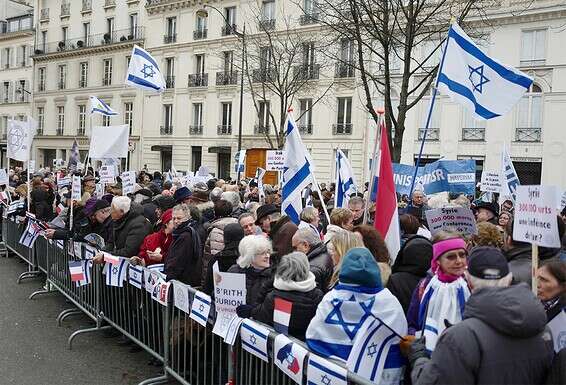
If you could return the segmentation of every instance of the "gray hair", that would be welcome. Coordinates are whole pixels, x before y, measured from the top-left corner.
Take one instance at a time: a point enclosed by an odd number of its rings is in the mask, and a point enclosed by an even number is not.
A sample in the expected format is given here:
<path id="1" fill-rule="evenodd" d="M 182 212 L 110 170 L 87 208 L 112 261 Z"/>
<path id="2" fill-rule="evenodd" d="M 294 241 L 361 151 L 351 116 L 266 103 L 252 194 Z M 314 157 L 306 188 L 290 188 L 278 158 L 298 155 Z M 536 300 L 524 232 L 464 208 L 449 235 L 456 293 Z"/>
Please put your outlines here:
<path id="1" fill-rule="evenodd" d="M 300 242 L 305 242 L 311 247 L 319 244 L 321 241 L 320 237 L 316 235 L 312 229 L 308 228 L 302 228 L 295 232 L 295 233 L 292 238 L 296 239 Z"/>
<path id="2" fill-rule="evenodd" d="M 238 193 L 234 191 L 226 191 L 221 194 L 221 199 L 227 201 L 231 203 L 234 211 L 240 206 L 240 198 L 239 193 Z"/>
<path id="3" fill-rule="evenodd" d="M 215 202 L 221 199 L 221 194 L 222 196 L 223 192 L 222 188 L 218 187 L 216 187 L 212 189 L 209 195 L 211 201 L 214 202 Z"/>
<path id="4" fill-rule="evenodd" d="M 296 282 L 305 281 L 309 276 L 310 270 L 307 255 L 301 252 L 292 252 L 292 253 L 282 256 L 277 267 L 276 274 L 277 277 L 284 281 L 291 281 Z"/>
<path id="5" fill-rule="evenodd" d="M 364 199 L 358 196 L 354 196 L 349 199 L 348 204 L 349 207 L 355 205 L 360 205 L 363 207 L 365 207 L 365 203 Z"/>
<path id="6" fill-rule="evenodd" d="M 300 216 L 300 220 L 301 220 L 308 223 L 312 223 L 315 219 L 319 217 L 319 214 L 317 209 L 313 207 L 305 207 L 301 213 Z"/>
<path id="7" fill-rule="evenodd" d="M 472 288 L 474 292 L 482 288 L 491 287 L 506 287 L 510 286 L 513 278 L 512 272 L 510 272 L 505 276 L 499 279 L 490 280 L 486 279 L 479 278 L 472 275 L 466 271 L 466 277 Z"/>
<path id="8" fill-rule="evenodd" d="M 255 222 L 255 217 L 253 213 L 251 212 L 245 212 L 241 214 L 240 214 L 238 218 L 239 223 L 242 219 L 249 217 L 251 217 Z"/>
<path id="9" fill-rule="evenodd" d="M 238 249 L 240 255 L 236 261 L 238 265 L 242 268 L 246 268 L 252 265 L 253 260 L 256 256 L 266 252 L 270 253 L 271 255 L 273 251 L 271 241 L 263 235 L 247 235 L 240 241 Z"/>
<path id="10" fill-rule="evenodd" d="M 111 204 L 113 208 L 123 211 L 124 214 L 128 213 L 130 209 L 131 205 L 131 200 L 129 197 L 125 196 L 117 196 L 112 199 L 112 203 Z"/>
<path id="11" fill-rule="evenodd" d="M 189 206 L 185 204 L 177 204 L 177 205 L 173 207 L 173 212 L 178 211 L 182 211 L 184 215 L 187 219 L 190 219 L 191 217 L 191 212 Z"/>

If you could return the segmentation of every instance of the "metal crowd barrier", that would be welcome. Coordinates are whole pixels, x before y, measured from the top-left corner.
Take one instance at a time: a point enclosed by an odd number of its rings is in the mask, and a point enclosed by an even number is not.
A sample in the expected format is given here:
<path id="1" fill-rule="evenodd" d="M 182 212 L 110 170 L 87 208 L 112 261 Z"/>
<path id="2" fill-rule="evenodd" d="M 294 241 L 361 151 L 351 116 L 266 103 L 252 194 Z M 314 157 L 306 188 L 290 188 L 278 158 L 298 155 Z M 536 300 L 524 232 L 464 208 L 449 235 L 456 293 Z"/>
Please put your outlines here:
<path id="1" fill-rule="evenodd" d="M 23 223 L 19 224 L 12 218 L 3 218 L 2 225 L 2 237 L 7 249 L 15 254 L 28 265 L 28 270 L 19 276 L 17 282 L 20 283 L 23 279 L 37 277 L 40 273 L 37 267 L 37 262 L 35 256 L 34 248 L 29 248 L 19 243 L 20 238 L 25 228 Z"/>

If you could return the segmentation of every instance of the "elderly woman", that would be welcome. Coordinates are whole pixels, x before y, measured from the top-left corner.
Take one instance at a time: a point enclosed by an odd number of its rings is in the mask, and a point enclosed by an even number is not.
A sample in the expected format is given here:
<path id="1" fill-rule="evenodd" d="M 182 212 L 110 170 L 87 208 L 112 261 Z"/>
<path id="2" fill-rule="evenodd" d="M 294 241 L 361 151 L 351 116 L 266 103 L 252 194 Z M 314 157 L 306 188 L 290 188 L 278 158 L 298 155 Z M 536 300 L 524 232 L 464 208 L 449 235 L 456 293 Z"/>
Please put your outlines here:
<path id="1" fill-rule="evenodd" d="M 427 339 L 427 348 L 432 351 L 436 345 L 436 340 L 446 327 L 447 323 L 453 324 L 462 320 L 464 306 L 471 293 L 467 283 L 464 278 L 464 274 L 467 268 L 467 244 L 457 233 L 439 232 L 433 240 L 433 256 L 431 263 L 432 276 L 428 276 L 420 281 L 413 294 L 409 307 L 407 317 L 409 325 L 409 333 L 415 335 L 417 331 L 423 331 Z"/>
<path id="2" fill-rule="evenodd" d="M 562 309 L 566 307 L 566 262 L 555 260 L 550 260 L 542 265 L 537 272 L 537 296 L 542 302 L 545 308 L 547 315 L 547 319 L 549 322 L 562 311 Z"/>
<path id="3" fill-rule="evenodd" d="M 270 256 L 273 252 L 271 243 L 266 237 L 259 235 L 248 235 L 241 240 L 238 249 L 240 255 L 236 262 L 227 272 L 233 273 L 246 274 L 246 291 L 247 289 L 246 302 L 249 305 L 255 305 L 265 293 L 267 287 L 271 286 L 272 277 L 270 265 Z"/>
<path id="4" fill-rule="evenodd" d="M 172 234 L 173 239 L 165 262 L 164 271 L 167 281 L 175 279 L 195 287 L 200 285 L 201 281 L 202 261 L 202 242 L 198 232 L 195 228 L 196 222 L 191 216 L 190 208 L 185 204 L 177 204 L 172 211 L 172 219 L 174 227 Z"/>
<path id="5" fill-rule="evenodd" d="M 353 213 L 349 209 L 343 208 L 337 208 L 332 211 L 330 218 L 330 224 L 337 226 L 349 231 L 352 231 L 353 227 L 353 218 L 354 220 Z"/>
<path id="6" fill-rule="evenodd" d="M 172 241 L 172 233 L 174 229 L 174 223 L 172 220 L 172 209 L 168 209 L 161 215 L 161 226 L 160 230 L 147 236 L 140 247 L 138 255 L 131 258 L 130 261 L 134 264 L 141 264 L 145 266 L 162 263 L 166 260 Z"/>
<path id="7" fill-rule="evenodd" d="M 273 325 L 273 319 L 275 298 L 280 298 L 293 303 L 289 324 L 289 334 L 304 341 L 306 330 L 310 321 L 314 317 L 318 305 L 323 297 L 322 291 L 316 287 L 315 277 L 309 270 L 309 265 L 307 257 L 303 252 L 293 252 L 282 257 L 277 267 L 273 284 L 274 290 L 270 291 L 263 302 L 253 306 L 246 305 L 240 306 L 237 310 L 239 316 L 244 317 L 251 317 L 266 324 Z"/>
<path id="8" fill-rule="evenodd" d="M 128 258 L 137 255 L 140 246 L 145 238 L 151 231 L 151 225 L 143 215 L 143 209 L 139 204 L 133 203 L 128 197 L 122 196 L 112 198 L 110 215 L 113 221 L 113 235 L 110 240 L 106 243 L 105 250 L 114 255 Z"/>
<path id="9" fill-rule="evenodd" d="M 505 211 L 502 211 L 499 216 L 498 221 L 498 225 L 503 229 L 504 229 L 508 222 L 511 220 L 512 216 L 509 212 Z"/>

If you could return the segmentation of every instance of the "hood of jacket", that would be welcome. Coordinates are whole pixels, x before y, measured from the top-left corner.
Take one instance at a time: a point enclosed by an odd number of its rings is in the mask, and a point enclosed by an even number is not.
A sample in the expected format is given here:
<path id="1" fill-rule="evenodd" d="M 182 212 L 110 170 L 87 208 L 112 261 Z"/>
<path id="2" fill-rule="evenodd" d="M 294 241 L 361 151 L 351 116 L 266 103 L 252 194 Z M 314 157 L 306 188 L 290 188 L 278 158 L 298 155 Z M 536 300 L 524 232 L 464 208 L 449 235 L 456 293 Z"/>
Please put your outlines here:
<path id="1" fill-rule="evenodd" d="M 526 259 L 530 260 L 532 256 L 531 244 L 528 245 L 522 245 L 509 249 L 505 252 L 505 256 L 509 263 L 510 262 L 514 260 L 522 260 Z"/>
<path id="2" fill-rule="evenodd" d="M 323 254 L 328 254 L 327 245 L 321 242 L 312 249 L 307 255 L 309 261 L 310 261 Z"/>
<path id="3" fill-rule="evenodd" d="M 474 318 L 481 320 L 499 332 L 503 334 L 518 338 L 529 338 L 538 334 L 544 330 L 547 320 L 544 308 L 540 301 L 533 295 L 529 287 L 525 284 L 521 284 L 503 288 L 486 288 L 480 289 L 471 295 L 466 304 L 463 319 Z"/>
<path id="4" fill-rule="evenodd" d="M 431 266 L 432 252 L 432 242 L 428 239 L 419 235 L 412 235 L 406 241 L 399 252 L 392 268 L 392 273 L 403 272 L 410 273 L 419 276 L 424 277 Z"/>

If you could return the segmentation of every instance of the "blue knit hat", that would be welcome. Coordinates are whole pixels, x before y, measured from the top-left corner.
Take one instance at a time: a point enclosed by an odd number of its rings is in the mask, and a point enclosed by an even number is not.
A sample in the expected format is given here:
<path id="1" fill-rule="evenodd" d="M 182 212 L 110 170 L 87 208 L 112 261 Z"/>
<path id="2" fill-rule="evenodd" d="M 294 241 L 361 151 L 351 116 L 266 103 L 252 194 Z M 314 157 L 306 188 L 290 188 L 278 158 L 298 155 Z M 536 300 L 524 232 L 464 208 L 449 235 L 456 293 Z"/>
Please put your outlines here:
<path id="1" fill-rule="evenodd" d="M 382 288 L 382 281 L 379 267 L 372 254 L 367 248 L 361 247 L 349 249 L 343 258 L 339 275 L 339 282 L 347 284 L 354 284 L 369 287 L 377 287 Z"/>

